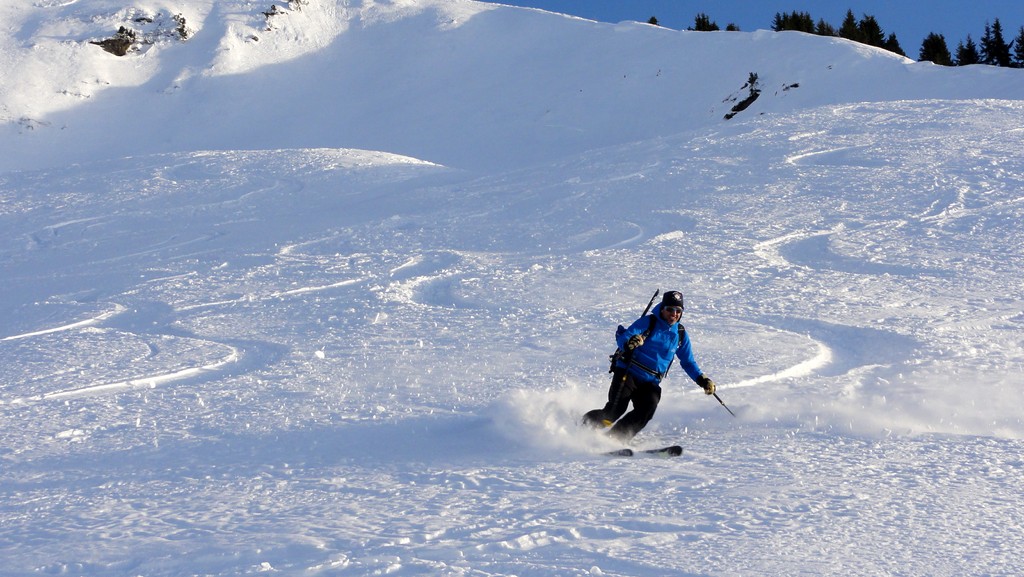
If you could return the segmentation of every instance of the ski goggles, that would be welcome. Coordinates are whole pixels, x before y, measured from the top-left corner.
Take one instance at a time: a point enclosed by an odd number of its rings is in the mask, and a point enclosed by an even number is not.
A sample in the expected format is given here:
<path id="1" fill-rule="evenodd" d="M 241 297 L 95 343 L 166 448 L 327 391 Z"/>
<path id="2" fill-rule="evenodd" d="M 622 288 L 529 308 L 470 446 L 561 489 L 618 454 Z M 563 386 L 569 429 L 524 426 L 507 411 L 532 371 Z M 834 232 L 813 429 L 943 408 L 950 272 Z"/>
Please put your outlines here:
<path id="1" fill-rule="evenodd" d="M 679 314 L 681 315 L 683 311 L 683 307 L 675 306 L 666 306 L 661 309 L 674 314 Z"/>

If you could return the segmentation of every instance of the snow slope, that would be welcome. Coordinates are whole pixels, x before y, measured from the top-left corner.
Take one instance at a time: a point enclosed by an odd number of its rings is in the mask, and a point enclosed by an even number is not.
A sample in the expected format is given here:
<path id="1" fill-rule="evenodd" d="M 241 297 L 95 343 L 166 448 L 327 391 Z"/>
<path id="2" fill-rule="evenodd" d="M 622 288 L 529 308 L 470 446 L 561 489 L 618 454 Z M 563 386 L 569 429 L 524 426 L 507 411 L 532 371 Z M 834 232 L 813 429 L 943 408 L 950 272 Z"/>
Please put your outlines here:
<path id="1" fill-rule="evenodd" d="M 0 72 L 6 80 L 0 91 L 0 118 L 7 121 L 0 136 L 13 144 L 0 161 L 0 169 L 42 168 L 100 158 L 207 149 L 225 150 L 338 147 L 384 150 L 465 169 L 512 169 L 601 147 L 716 126 L 739 98 L 751 73 L 757 74 L 764 94 L 747 113 L 784 112 L 828 104 L 939 98 L 998 98 L 1022 93 L 1019 74 L 982 67 L 951 69 L 912 62 L 891 53 L 838 39 L 762 31 L 738 34 L 680 32 L 637 23 L 609 25 L 537 11 L 463 1 L 309 1 L 268 19 L 266 6 L 246 0 L 169 3 L 147 0 L 126 6 L 119 0 L 42 1 L 3 8 L 0 15 L 18 31 L 0 45 Z M 152 42 L 122 59 L 84 42 L 111 36 L 119 26 L 133 27 Z M 181 14 L 192 36 L 185 43 L 173 37 L 173 15 Z"/>
<path id="2" fill-rule="evenodd" d="M 981 67 L 946 70 L 848 43 L 793 33 L 684 33 L 637 24 L 605 25 L 555 14 L 459 1 L 296 3 L 268 20 L 254 3 L 39 1 L 0 8 L 3 17 L 0 164 L 0 555 L 3 575 L 838 575 L 1018 575 L 1022 573 L 1022 290 L 1024 191 L 1024 72 Z M 642 447 L 681 441 L 687 451 L 678 459 L 607 459 L 594 453 L 615 446 L 574 426 L 581 412 L 603 403 L 614 325 L 634 319 L 655 288 L 683 290 L 697 358 L 738 418 L 733 418 L 678 371 L 668 377 L 657 417 L 635 442 Z M 86 43 L 141 15 L 154 42 L 120 59 Z M 725 121 L 753 71 L 762 94 L 750 107 Z M 163 33 L 178 13 L 194 32 L 186 42 Z"/>

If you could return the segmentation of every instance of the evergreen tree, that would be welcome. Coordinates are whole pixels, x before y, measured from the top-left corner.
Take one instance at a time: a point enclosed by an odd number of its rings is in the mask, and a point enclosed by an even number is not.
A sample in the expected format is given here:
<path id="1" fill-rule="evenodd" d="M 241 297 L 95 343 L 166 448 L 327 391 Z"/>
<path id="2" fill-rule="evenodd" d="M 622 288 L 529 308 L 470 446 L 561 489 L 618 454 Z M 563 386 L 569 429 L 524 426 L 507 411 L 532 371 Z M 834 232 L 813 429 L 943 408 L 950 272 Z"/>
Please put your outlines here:
<path id="1" fill-rule="evenodd" d="M 861 42 L 860 30 L 857 24 L 857 21 L 851 9 L 848 11 L 839 29 L 839 36 L 846 39 Z"/>
<path id="2" fill-rule="evenodd" d="M 1014 63 L 1017 68 L 1024 68 L 1024 25 L 1022 25 L 1017 36 L 1014 41 Z"/>
<path id="3" fill-rule="evenodd" d="M 794 11 L 788 14 L 776 13 L 773 23 L 773 30 L 777 31 L 790 30 L 810 33 L 814 33 L 815 29 L 814 22 L 809 13 Z"/>
<path id="4" fill-rule="evenodd" d="M 818 35 L 825 36 L 837 36 L 838 33 L 834 27 L 823 19 L 819 19 L 819 20 L 815 27 L 814 33 Z"/>
<path id="5" fill-rule="evenodd" d="M 986 21 L 984 34 L 981 39 L 979 52 L 980 54 L 980 63 L 987 64 L 992 64 L 993 62 L 990 57 L 990 47 L 992 43 L 992 32 L 991 25 Z"/>
<path id="6" fill-rule="evenodd" d="M 894 53 L 898 54 L 902 56 L 907 56 L 901 47 L 896 37 L 895 33 L 891 33 L 884 42 L 882 47 Z"/>
<path id="7" fill-rule="evenodd" d="M 733 31 L 737 32 L 741 30 L 740 29 L 739 26 L 734 23 L 729 23 L 726 27 L 726 31 Z"/>
<path id="8" fill-rule="evenodd" d="M 933 32 L 928 35 L 923 42 L 919 54 L 919 61 L 930 61 L 940 65 L 947 66 L 952 65 L 952 58 L 945 40 L 944 36 Z"/>
<path id="9" fill-rule="evenodd" d="M 980 63 L 980 56 L 978 48 L 969 33 L 965 45 L 962 41 L 957 47 L 956 60 L 956 64 L 959 66 L 971 65 Z"/>
<path id="10" fill-rule="evenodd" d="M 852 10 L 848 10 L 841 26 L 836 34 L 833 28 L 820 21 L 818 27 L 825 36 L 830 31 L 840 37 L 872 46 L 883 48 L 900 55 L 906 56 L 894 32 L 886 36 L 882 28 L 874 16 L 865 14 L 861 20 L 857 22 Z"/>
<path id="11" fill-rule="evenodd" d="M 659 22 L 657 18 L 655 16 L 651 16 L 649 20 L 648 19 L 648 24 L 654 25 L 655 26 L 659 26 Z"/>
<path id="12" fill-rule="evenodd" d="M 882 47 L 885 42 L 884 32 L 874 16 L 865 15 L 858 24 L 858 28 L 860 35 L 860 42 L 871 46 Z"/>
<path id="13" fill-rule="evenodd" d="M 997 17 L 991 26 L 986 23 L 984 36 L 981 41 L 981 63 L 986 64 L 1005 67 L 1010 66 L 1011 61 L 1010 44 L 1005 41 L 1002 30 L 1002 25 Z"/>
<path id="14" fill-rule="evenodd" d="M 692 31 L 719 31 L 720 29 L 716 22 L 712 21 L 706 13 L 698 13 L 695 18 L 695 25 L 688 29 Z"/>
<path id="15" fill-rule="evenodd" d="M 794 11 L 792 14 L 794 28 L 793 29 L 808 33 L 814 33 L 815 29 L 815 24 L 809 12 L 798 12 Z"/>

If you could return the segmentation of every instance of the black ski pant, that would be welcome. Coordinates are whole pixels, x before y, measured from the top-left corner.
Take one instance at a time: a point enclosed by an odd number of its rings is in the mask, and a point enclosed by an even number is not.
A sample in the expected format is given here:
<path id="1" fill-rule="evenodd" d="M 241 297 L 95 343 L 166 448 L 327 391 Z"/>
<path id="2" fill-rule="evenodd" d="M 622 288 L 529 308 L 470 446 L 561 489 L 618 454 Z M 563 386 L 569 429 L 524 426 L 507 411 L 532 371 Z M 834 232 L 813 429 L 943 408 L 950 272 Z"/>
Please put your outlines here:
<path id="1" fill-rule="evenodd" d="M 590 411 L 584 415 L 584 422 L 593 426 L 603 426 L 604 421 L 615 423 L 608 434 L 624 441 L 630 440 L 649 423 L 655 414 L 661 395 L 660 385 L 648 382 L 638 382 L 631 375 L 625 374 L 625 369 L 617 368 L 614 372 L 608 395 L 608 401 L 603 408 Z M 634 409 L 626 413 L 631 401 Z"/>

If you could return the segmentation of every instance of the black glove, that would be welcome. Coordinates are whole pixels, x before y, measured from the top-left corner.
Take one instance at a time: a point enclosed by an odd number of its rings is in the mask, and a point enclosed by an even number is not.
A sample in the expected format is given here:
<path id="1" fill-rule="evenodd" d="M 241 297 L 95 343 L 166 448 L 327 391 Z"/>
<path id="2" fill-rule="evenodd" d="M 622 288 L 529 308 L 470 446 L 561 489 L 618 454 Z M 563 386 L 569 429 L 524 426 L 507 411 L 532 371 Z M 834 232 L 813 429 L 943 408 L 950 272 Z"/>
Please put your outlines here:
<path id="1" fill-rule="evenodd" d="M 696 379 L 696 383 L 703 388 L 706 394 L 710 395 L 714 394 L 716 390 L 716 386 L 713 380 L 706 376 L 702 374 Z"/>
<path id="2" fill-rule="evenodd" d="M 626 350 L 630 351 L 638 347 L 642 346 L 644 342 L 644 338 L 642 334 L 637 334 L 630 338 L 627 342 L 625 346 Z"/>

